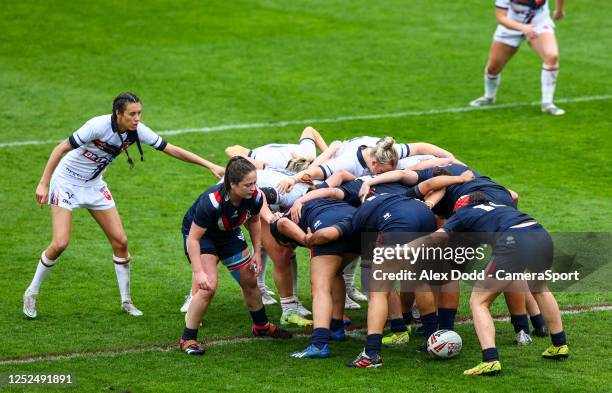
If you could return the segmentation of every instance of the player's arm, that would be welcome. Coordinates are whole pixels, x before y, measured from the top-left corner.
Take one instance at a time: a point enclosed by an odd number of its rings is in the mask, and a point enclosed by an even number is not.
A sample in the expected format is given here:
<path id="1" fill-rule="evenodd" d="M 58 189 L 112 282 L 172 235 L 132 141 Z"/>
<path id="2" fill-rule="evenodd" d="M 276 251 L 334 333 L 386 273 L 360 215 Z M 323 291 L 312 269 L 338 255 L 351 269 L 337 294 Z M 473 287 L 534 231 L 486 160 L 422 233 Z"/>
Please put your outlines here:
<path id="1" fill-rule="evenodd" d="M 555 9 L 553 13 L 553 19 L 556 20 L 562 19 L 564 16 L 564 0 L 556 0 L 555 3 Z"/>
<path id="2" fill-rule="evenodd" d="M 300 137 L 300 141 L 303 139 L 308 138 L 313 139 L 316 147 L 322 152 L 327 151 L 328 147 L 324 139 L 317 130 L 312 127 L 308 126 L 303 131 Z"/>
<path id="3" fill-rule="evenodd" d="M 341 189 L 337 188 L 324 188 L 309 192 L 304 195 L 296 200 L 292 206 L 290 210 L 291 220 L 296 223 L 300 221 L 302 207 L 304 203 L 317 199 L 328 198 L 343 200 L 345 196 L 345 194 Z"/>
<path id="4" fill-rule="evenodd" d="M 311 166 L 315 166 L 317 167 L 327 161 L 329 161 L 342 145 L 342 141 L 333 141 L 329 146 L 329 147 L 322 152 L 312 163 Z"/>
<path id="5" fill-rule="evenodd" d="M 432 155 L 441 158 L 454 158 L 453 154 L 435 145 L 429 143 L 420 142 L 416 143 L 411 143 L 408 145 L 410 150 L 409 156 L 418 155 Z"/>
<path id="6" fill-rule="evenodd" d="M 500 8 L 499 5 L 496 9 L 496 18 L 498 23 L 510 29 L 522 32 L 528 39 L 532 39 L 538 37 L 533 26 L 529 24 L 524 24 L 513 20 L 508 17 L 508 8 Z"/>
<path id="7" fill-rule="evenodd" d="M 296 183 L 310 183 L 314 179 L 323 179 L 324 175 L 323 170 L 319 167 L 314 167 L 311 165 L 307 169 L 297 173 L 291 177 L 280 182 L 276 187 L 279 193 L 285 193 L 290 191 Z"/>
<path id="8" fill-rule="evenodd" d="M 352 217 L 347 217 L 334 225 L 330 227 L 323 228 L 318 230 L 313 233 L 307 233 L 306 235 L 305 242 L 307 246 L 318 245 L 324 244 L 340 239 L 344 235 L 352 231 Z"/>
<path id="9" fill-rule="evenodd" d="M 427 195 L 432 192 L 439 190 L 444 189 L 449 186 L 456 184 L 460 184 L 471 181 L 475 179 L 474 173 L 469 170 L 465 170 L 461 175 L 455 176 L 442 175 L 433 177 L 429 179 L 418 184 L 418 188 L 421 195 Z"/>
<path id="10" fill-rule="evenodd" d="M 279 232 L 283 235 L 295 241 L 298 245 L 306 246 L 305 239 L 306 241 L 306 233 L 295 223 L 286 217 L 281 217 L 277 222 L 277 227 Z"/>
<path id="11" fill-rule="evenodd" d="M 207 290 L 211 288 L 210 279 L 203 269 L 200 257 L 200 241 L 206 232 L 206 228 L 201 227 L 194 223 L 192 223 L 187 240 L 187 249 L 194 278 L 200 289 Z"/>
<path id="12" fill-rule="evenodd" d="M 345 170 L 341 170 L 337 172 L 336 172 L 331 176 L 326 179 L 325 182 L 330 188 L 340 186 L 341 184 L 355 180 L 356 178 L 354 175 L 349 172 Z"/>
<path id="13" fill-rule="evenodd" d="M 431 210 L 434 207 L 441 201 L 445 194 L 446 190 L 447 189 L 443 188 L 432 192 L 425 196 L 423 200 L 423 201 Z"/>
<path id="14" fill-rule="evenodd" d="M 48 199 L 50 179 L 61 159 L 63 155 L 73 149 L 68 140 L 65 140 L 56 146 L 51 153 L 37 187 L 35 193 L 37 201 L 40 205 L 42 209 Z"/>
<path id="15" fill-rule="evenodd" d="M 418 174 L 411 170 L 395 170 L 387 172 L 375 176 L 371 178 L 364 180 L 359 192 L 359 196 L 362 200 L 369 192 L 371 187 L 379 184 L 399 182 L 406 185 L 413 185 L 417 183 L 418 179 Z"/>
<path id="16" fill-rule="evenodd" d="M 209 161 L 191 152 L 177 146 L 167 143 L 163 151 L 165 153 L 177 159 L 187 162 L 199 165 L 206 168 L 210 170 L 215 177 L 219 179 L 224 175 L 225 170 L 224 168 Z"/>
<path id="17" fill-rule="evenodd" d="M 253 247 L 253 251 L 252 262 L 254 265 L 256 274 L 259 275 L 262 270 L 261 261 L 262 237 L 261 230 L 260 213 L 249 218 L 246 223 L 251 239 Z"/>

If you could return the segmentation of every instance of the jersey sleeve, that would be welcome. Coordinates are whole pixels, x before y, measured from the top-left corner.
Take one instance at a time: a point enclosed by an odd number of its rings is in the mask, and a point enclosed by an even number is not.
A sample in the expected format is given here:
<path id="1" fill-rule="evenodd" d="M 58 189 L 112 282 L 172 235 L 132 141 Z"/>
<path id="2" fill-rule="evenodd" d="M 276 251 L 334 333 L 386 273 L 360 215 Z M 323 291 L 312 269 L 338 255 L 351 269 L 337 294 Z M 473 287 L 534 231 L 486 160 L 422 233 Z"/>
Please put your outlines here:
<path id="1" fill-rule="evenodd" d="M 359 192 L 363 183 L 362 179 L 356 179 L 356 180 L 345 183 L 338 187 L 338 188 L 344 192 L 344 198 L 343 200 L 353 206 L 357 207 L 361 205 L 361 202 L 359 198 Z"/>
<path id="2" fill-rule="evenodd" d="M 446 222 L 442 227 L 442 228 L 448 232 L 461 232 L 465 230 L 465 227 L 462 221 L 466 218 L 464 213 L 470 208 L 465 207 L 453 214 Z"/>
<path id="3" fill-rule="evenodd" d="M 166 141 L 148 127 L 142 123 L 139 123 L 137 129 L 139 139 L 144 143 L 149 145 L 158 150 L 163 151 L 167 145 Z"/>
<path id="4" fill-rule="evenodd" d="M 212 204 L 209 199 L 210 197 L 214 197 L 213 194 L 208 194 L 205 198 L 201 198 L 198 202 L 194 215 L 193 222 L 197 225 L 203 228 L 211 228 L 215 226 L 218 219 L 218 210 L 214 208 Z"/>
<path id="5" fill-rule="evenodd" d="M 101 135 L 101 128 L 97 126 L 95 119 L 92 119 L 87 122 L 71 135 L 68 139 L 70 144 L 73 149 L 75 149 L 96 139 L 98 139 Z"/>
<path id="6" fill-rule="evenodd" d="M 496 8 L 504 9 L 508 9 L 510 6 L 510 0 L 496 0 L 495 2 Z"/>
<path id="7" fill-rule="evenodd" d="M 405 143 L 401 143 L 403 144 L 394 144 L 394 146 L 393 146 L 395 150 L 398 155 L 398 159 L 402 159 L 408 157 L 410 154 L 410 149 L 409 144 Z"/>
<path id="8" fill-rule="evenodd" d="M 250 212 L 252 216 L 259 214 L 263 205 L 263 195 L 262 191 L 258 188 L 257 188 L 252 198 L 253 199 L 253 203 L 250 209 Z"/>
<path id="9" fill-rule="evenodd" d="M 344 169 L 355 176 L 362 175 L 357 173 L 356 166 L 357 159 L 354 154 L 348 153 L 336 158 L 329 161 L 319 166 L 323 172 L 324 176 L 324 179 L 326 179 L 334 173 Z"/>
<path id="10" fill-rule="evenodd" d="M 332 226 L 332 227 L 337 229 L 339 231 L 341 239 L 342 238 L 351 236 L 353 232 L 352 217 L 348 216 Z"/>
<path id="11" fill-rule="evenodd" d="M 429 168 L 427 169 L 414 171 L 416 172 L 418 176 L 418 180 L 417 183 L 419 183 L 430 179 L 434 177 L 433 174 L 433 168 Z"/>

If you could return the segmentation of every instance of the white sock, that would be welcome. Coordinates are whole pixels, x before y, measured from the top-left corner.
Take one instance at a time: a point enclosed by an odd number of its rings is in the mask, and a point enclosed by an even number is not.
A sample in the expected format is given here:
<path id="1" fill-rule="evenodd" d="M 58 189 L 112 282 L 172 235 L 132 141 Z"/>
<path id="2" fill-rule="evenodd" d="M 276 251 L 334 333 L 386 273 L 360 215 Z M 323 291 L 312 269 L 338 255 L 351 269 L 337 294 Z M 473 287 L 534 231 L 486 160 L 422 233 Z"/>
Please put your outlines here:
<path id="1" fill-rule="evenodd" d="M 347 292 L 351 289 L 354 289 L 355 272 L 357 265 L 358 260 L 357 258 L 354 260 L 346 266 L 343 272 L 343 277 L 344 279 Z"/>
<path id="2" fill-rule="evenodd" d="M 484 79 L 485 93 L 485 97 L 495 99 L 497 91 L 501 81 L 501 73 L 497 75 L 493 75 L 488 72 L 487 68 L 485 68 Z"/>
<path id="3" fill-rule="evenodd" d="M 298 273 L 297 258 L 295 252 L 293 252 L 291 258 L 292 283 L 293 289 L 293 295 L 297 300 L 298 296 Z"/>
<path id="4" fill-rule="evenodd" d="M 289 310 L 297 310 L 297 306 L 298 306 L 297 302 L 297 298 L 294 296 L 291 296 L 287 297 L 282 297 L 280 298 L 281 306 L 283 312 Z"/>
<path id="5" fill-rule="evenodd" d="M 115 270 L 118 284 L 121 297 L 121 302 L 131 302 L 130 285 L 130 256 L 126 257 L 121 257 L 113 256 L 113 261 L 115 266 Z"/>
<path id="6" fill-rule="evenodd" d="M 53 260 L 47 258 L 44 252 L 43 252 L 40 259 L 38 264 L 32 281 L 26 292 L 32 294 L 38 294 L 42 283 L 50 270 L 57 263 L 57 259 Z"/>
<path id="7" fill-rule="evenodd" d="M 559 67 L 558 63 L 553 65 L 543 63 L 541 75 L 542 100 L 542 104 L 552 104 L 556 85 L 556 81 Z"/>
<path id="8" fill-rule="evenodd" d="M 266 287 L 265 278 L 267 267 L 268 256 L 264 248 L 263 250 L 262 248 L 261 253 L 262 270 L 261 272 L 257 278 L 257 284 L 260 289 L 261 290 Z"/>

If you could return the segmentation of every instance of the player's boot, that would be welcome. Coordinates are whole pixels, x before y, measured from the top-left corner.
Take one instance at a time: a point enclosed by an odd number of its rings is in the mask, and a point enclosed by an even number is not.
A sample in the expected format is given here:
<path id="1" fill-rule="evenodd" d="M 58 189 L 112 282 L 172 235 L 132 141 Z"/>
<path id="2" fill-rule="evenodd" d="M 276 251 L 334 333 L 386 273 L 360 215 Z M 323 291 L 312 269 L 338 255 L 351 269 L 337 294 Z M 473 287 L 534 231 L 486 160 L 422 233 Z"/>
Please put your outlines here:
<path id="1" fill-rule="evenodd" d="M 482 96 L 470 102 L 469 105 L 472 107 L 479 107 L 489 105 L 491 105 L 495 103 L 495 98 L 490 97 Z"/>
<path id="2" fill-rule="evenodd" d="M 344 308 L 347 309 L 360 309 L 361 307 L 361 306 L 347 295 L 346 294 L 345 300 L 345 304 Z"/>
<path id="3" fill-rule="evenodd" d="M 345 331 L 343 328 L 333 331 L 330 331 L 330 340 L 333 341 L 344 341 L 346 340 L 346 336 Z"/>
<path id="4" fill-rule="evenodd" d="M 129 301 L 124 301 L 121 306 L 121 309 L 129 314 L 133 316 L 142 316 L 143 314 L 141 311 L 134 306 L 131 300 L 127 300 Z"/>
<path id="5" fill-rule="evenodd" d="M 350 326 L 352 322 L 350 318 L 346 315 L 343 315 L 343 320 L 342 318 L 344 326 L 346 327 Z"/>
<path id="6" fill-rule="evenodd" d="M 261 293 L 262 303 L 265 305 L 269 305 L 276 304 L 277 302 L 277 300 L 272 297 L 267 291 L 261 291 Z"/>
<path id="7" fill-rule="evenodd" d="M 534 328 L 531 333 L 531 335 L 538 337 L 547 337 L 549 334 L 548 327 L 545 325 L 538 328 Z"/>
<path id="8" fill-rule="evenodd" d="M 363 302 L 368 300 L 368 297 L 354 287 L 349 287 L 351 288 L 347 288 L 346 295 L 355 301 L 359 301 Z"/>
<path id="9" fill-rule="evenodd" d="M 359 354 L 357 358 L 351 362 L 347 364 L 348 367 L 355 368 L 378 368 L 382 366 L 383 359 L 381 355 L 377 353 L 372 357 L 367 356 L 365 350 Z"/>
<path id="10" fill-rule="evenodd" d="M 392 332 L 382 338 L 382 345 L 394 346 L 407 344 L 410 340 L 410 334 L 408 330 L 403 332 L 395 332 L 397 333 Z"/>
<path id="11" fill-rule="evenodd" d="M 37 295 L 38 294 L 30 293 L 26 290 L 23 296 L 23 312 L 25 316 L 31 319 L 35 319 L 37 315 L 36 303 Z"/>
<path id="12" fill-rule="evenodd" d="M 551 345 L 550 347 L 545 350 L 542 354 L 543 359 L 544 358 L 556 360 L 561 359 L 565 359 L 569 357 L 569 349 L 567 345 L 563 345 L 559 346 Z"/>
<path id="13" fill-rule="evenodd" d="M 185 297 L 185 300 L 183 305 L 181 306 L 180 311 L 181 312 L 183 313 L 187 313 L 188 310 L 191 302 L 192 300 L 192 296 L 190 293 L 189 295 Z"/>
<path id="14" fill-rule="evenodd" d="M 263 329 L 252 326 L 252 334 L 256 337 L 270 337 L 276 339 L 287 339 L 292 338 L 292 333 L 275 325 L 271 323 L 268 323 L 267 327 Z"/>
<path id="15" fill-rule="evenodd" d="M 179 342 L 180 349 L 185 353 L 191 355 L 203 355 L 205 352 L 205 348 L 201 345 L 195 340 L 186 340 L 182 338 L 181 338 Z"/>
<path id="16" fill-rule="evenodd" d="M 480 363 L 476 366 L 463 372 L 464 375 L 472 375 L 491 376 L 499 374 L 501 371 L 501 363 L 497 360 L 493 361 Z"/>
<path id="17" fill-rule="evenodd" d="M 551 103 L 547 103 L 545 104 L 543 103 L 541 107 L 542 112 L 545 113 L 555 116 L 560 116 L 565 114 L 564 110 L 555 106 L 555 105 Z"/>
<path id="18" fill-rule="evenodd" d="M 529 345 L 532 343 L 532 338 L 525 331 L 521 330 L 515 335 L 514 343 L 520 346 L 524 346 Z"/>
<path id="19" fill-rule="evenodd" d="M 291 324 L 294 324 L 300 327 L 310 326 L 313 325 L 313 321 L 305 318 L 300 314 L 298 309 L 296 308 L 294 309 L 290 309 L 284 310 L 280 319 L 280 324 L 284 326 Z"/>
<path id="20" fill-rule="evenodd" d="M 312 312 L 305 308 L 302 302 L 298 300 L 296 300 L 297 306 L 297 308 L 301 316 L 306 317 L 312 314 Z"/>
<path id="21" fill-rule="evenodd" d="M 272 290 L 266 286 L 264 284 L 264 286 L 260 288 L 261 292 L 265 292 L 272 296 L 276 295 L 276 293 Z"/>
<path id="22" fill-rule="evenodd" d="M 292 358 L 298 359 L 309 358 L 313 359 L 314 358 L 326 358 L 330 356 L 330 352 L 328 344 L 324 344 L 322 348 L 319 348 L 313 344 L 311 344 L 302 351 L 295 352 L 289 355 Z"/>

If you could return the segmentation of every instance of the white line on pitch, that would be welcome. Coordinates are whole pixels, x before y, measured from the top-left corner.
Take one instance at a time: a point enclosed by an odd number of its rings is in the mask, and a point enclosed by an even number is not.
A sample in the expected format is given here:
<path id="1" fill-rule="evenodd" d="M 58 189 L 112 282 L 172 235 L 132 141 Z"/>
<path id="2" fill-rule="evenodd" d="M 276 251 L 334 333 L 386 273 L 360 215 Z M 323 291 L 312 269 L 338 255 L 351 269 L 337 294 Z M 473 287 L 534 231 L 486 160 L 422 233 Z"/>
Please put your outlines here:
<path id="1" fill-rule="evenodd" d="M 342 116 L 332 118 L 312 119 L 293 120 L 244 124 L 233 124 L 196 128 L 158 131 L 159 135 L 174 135 L 192 133 L 205 133 L 232 130 L 278 127 L 283 127 L 291 125 L 305 125 L 321 123 L 337 123 L 358 120 L 369 120 L 415 116 L 423 116 L 450 113 L 459 113 L 475 111 L 506 109 L 540 105 L 540 102 L 533 102 L 529 103 L 511 103 L 480 107 L 464 107 L 435 109 L 423 111 L 410 111 L 381 114 L 373 114 Z M 60 143 L 54 139 L 52 140 L 37 140 L 6 142 L 0 143 L 0 148 L 14 147 L 30 145 L 53 144 Z M 555 103 L 571 103 L 604 100 L 612 99 L 612 95 L 603 95 L 599 96 L 591 96 L 557 99 Z"/>
<path id="2" fill-rule="evenodd" d="M 81 358 L 114 357 L 129 354 L 152 352 L 167 352 L 172 350 L 176 350 L 176 345 L 158 345 L 138 348 L 130 348 L 115 350 L 104 350 L 96 351 L 76 352 L 59 355 L 41 355 L 18 359 L 0 360 L 0 366 L 13 365 L 46 361 L 60 361 Z M 236 337 L 232 338 L 212 340 L 206 342 L 206 347 L 222 346 L 240 343 L 247 343 L 261 340 L 260 338 L 248 337 Z M 562 310 L 560 314 L 576 314 L 592 312 L 611 311 L 612 306 L 594 306 L 586 308 L 573 310 Z M 348 335 L 357 338 L 363 336 L 358 333 L 365 331 L 365 329 L 360 329 L 347 332 Z M 494 321 L 507 321 L 510 317 L 495 317 Z M 309 335 L 304 333 L 296 333 L 293 337 L 309 337 Z M 455 324 L 471 324 L 472 320 L 469 319 L 464 321 L 459 321 Z"/>

